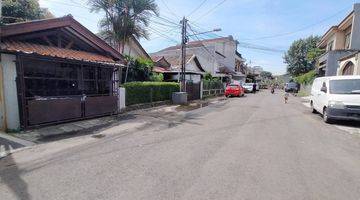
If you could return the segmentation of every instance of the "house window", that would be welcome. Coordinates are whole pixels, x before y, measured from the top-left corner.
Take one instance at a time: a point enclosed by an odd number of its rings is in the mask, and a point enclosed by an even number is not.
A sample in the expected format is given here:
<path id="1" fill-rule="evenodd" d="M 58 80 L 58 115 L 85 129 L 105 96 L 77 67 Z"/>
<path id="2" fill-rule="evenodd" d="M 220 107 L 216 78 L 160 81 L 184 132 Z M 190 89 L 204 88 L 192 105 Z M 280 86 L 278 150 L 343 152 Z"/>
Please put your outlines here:
<path id="1" fill-rule="evenodd" d="M 342 75 L 353 75 L 354 71 L 354 66 L 353 62 L 349 61 L 351 62 L 348 62 L 342 71 Z"/>
<path id="2" fill-rule="evenodd" d="M 332 51 L 334 47 L 333 48 L 334 44 L 334 41 L 332 41 L 328 43 L 328 46 L 327 51 Z"/>
<path id="3" fill-rule="evenodd" d="M 350 39 L 351 33 L 349 33 L 345 35 L 345 49 L 349 49 L 350 47 Z"/>

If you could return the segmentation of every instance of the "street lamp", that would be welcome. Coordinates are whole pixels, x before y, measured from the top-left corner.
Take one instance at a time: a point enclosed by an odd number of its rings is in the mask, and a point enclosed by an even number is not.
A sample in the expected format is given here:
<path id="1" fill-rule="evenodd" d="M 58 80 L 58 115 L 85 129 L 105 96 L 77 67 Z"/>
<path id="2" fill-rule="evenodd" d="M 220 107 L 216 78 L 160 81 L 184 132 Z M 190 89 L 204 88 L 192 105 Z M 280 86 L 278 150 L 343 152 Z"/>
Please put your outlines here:
<path id="1" fill-rule="evenodd" d="M 215 32 L 219 32 L 223 30 L 220 28 L 216 28 L 212 30 L 199 33 L 190 35 L 187 36 L 189 37 L 199 35 L 210 33 Z"/>

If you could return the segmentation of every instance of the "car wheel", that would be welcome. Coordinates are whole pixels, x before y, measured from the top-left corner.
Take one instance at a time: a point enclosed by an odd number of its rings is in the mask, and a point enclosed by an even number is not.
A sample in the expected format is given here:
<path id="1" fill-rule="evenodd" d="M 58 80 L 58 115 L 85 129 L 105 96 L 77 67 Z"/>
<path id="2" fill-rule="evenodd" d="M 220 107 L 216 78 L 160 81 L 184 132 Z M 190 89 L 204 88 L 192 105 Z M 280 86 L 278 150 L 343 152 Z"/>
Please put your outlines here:
<path id="1" fill-rule="evenodd" d="M 310 104 L 310 108 L 311 106 L 312 113 L 316 114 L 317 112 L 315 108 L 314 110 L 313 102 L 311 100 Z"/>
<path id="2" fill-rule="evenodd" d="M 327 109 L 325 108 L 324 107 L 323 114 L 323 120 L 324 122 L 329 124 L 332 123 L 332 120 L 329 118 Z"/>

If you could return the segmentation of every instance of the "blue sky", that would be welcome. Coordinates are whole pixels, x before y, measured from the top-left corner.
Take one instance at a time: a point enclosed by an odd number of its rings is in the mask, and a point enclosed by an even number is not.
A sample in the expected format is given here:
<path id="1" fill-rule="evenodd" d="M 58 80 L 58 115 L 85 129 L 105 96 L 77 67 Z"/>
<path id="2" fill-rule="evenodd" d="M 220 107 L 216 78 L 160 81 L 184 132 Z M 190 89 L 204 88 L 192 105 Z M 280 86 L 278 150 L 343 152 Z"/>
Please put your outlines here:
<path id="1" fill-rule="evenodd" d="M 207 0 L 200 8 L 189 17 L 195 31 L 199 31 L 209 30 L 213 28 L 220 28 L 223 30 L 217 34 L 224 36 L 231 35 L 241 43 L 249 43 L 253 46 L 265 47 L 277 50 L 287 50 L 294 40 L 312 35 L 322 35 L 329 27 L 338 23 L 351 11 L 352 5 L 357 1 L 351 0 L 236 0 Z M 95 33 L 98 32 L 98 21 L 102 18 L 102 13 L 91 13 L 87 7 L 86 0 L 40 0 L 40 6 L 48 8 L 57 17 L 63 16 L 67 14 L 71 14 L 81 23 Z M 144 48 L 149 52 L 154 52 L 180 41 L 179 29 L 172 24 L 161 19 L 157 19 L 153 18 L 150 30 L 150 40 L 143 39 L 140 41 Z M 251 65 L 260 65 L 266 70 L 278 74 L 282 74 L 286 72 L 286 66 L 283 62 L 283 53 L 275 51 L 264 51 L 257 49 L 245 48 L 244 45 L 239 45 L 238 50 Z M 184 15 L 187 16 L 205 0 L 156 0 L 160 11 L 160 16 L 172 22 L 179 22 Z M 214 37 L 216 36 L 208 34 L 201 37 L 204 38 Z M 223 2 L 220 6 L 216 7 L 220 2 Z"/>

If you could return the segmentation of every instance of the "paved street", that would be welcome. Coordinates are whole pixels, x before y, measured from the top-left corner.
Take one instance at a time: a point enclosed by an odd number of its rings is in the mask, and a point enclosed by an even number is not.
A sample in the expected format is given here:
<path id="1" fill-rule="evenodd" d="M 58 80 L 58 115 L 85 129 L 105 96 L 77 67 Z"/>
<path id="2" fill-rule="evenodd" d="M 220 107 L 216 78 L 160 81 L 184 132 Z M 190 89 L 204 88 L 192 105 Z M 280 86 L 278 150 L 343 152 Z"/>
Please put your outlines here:
<path id="1" fill-rule="evenodd" d="M 142 199 L 146 200 L 193 199 L 249 199 L 280 200 L 297 199 L 360 200 L 360 135 L 352 134 L 322 122 L 320 116 L 311 114 L 308 108 L 304 106 L 299 98 L 291 97 L 288 105 L 283 104 L 281 93 L 272 95 L 267 90 L 255 95 L 250 94 L 243 98 L 233 98 L 228 101 L 193 111 L 180 120 L 172 116 L 153 117 L 149 116 L 139 116 L 128 123 L 144 125 L 131 131 L 112 128 L 101 137 L 84 136 L 40 145 L 18 152 L 0 160 L 0 192 L 2 200 L 13 199 L 77 199 Z"/>

